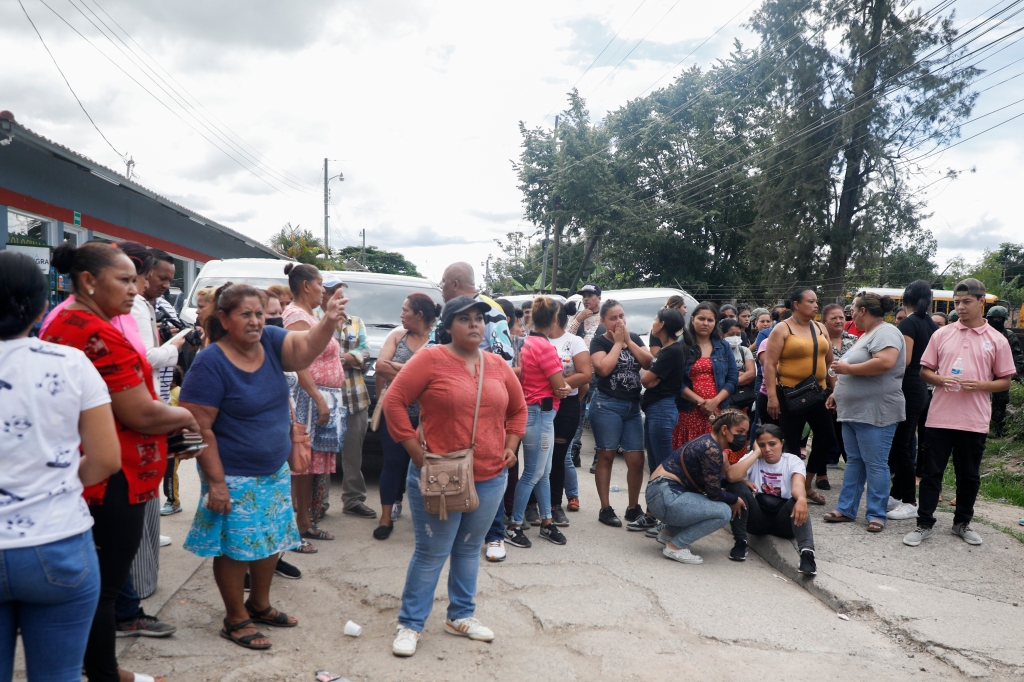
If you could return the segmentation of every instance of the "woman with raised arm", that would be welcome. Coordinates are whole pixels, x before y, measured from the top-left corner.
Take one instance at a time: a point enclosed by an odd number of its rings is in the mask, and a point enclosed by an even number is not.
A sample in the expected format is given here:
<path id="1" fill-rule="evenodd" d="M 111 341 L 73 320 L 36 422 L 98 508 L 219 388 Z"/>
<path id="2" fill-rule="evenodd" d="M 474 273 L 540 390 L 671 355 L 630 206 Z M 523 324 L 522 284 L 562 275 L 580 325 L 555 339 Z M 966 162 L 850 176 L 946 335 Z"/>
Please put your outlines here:
<path id="1" fill-rule="evenodd" d="M 213 571 L 226 611 L 220 636 L 248 649 L 269 649 L 271 641 L 257 629 L 257 624 L 292 628 L 298 621 L 272 607 L 269 592 L 279 554 L 301 544 L 291 497 L 288 457 L 291 450 L 289 392 L 284 372 L 304 370 L 321 355 L 330 342 L 347 300 L 338 292 L 329 302 L 323 318 L 308 331 L 292 332 L 264 324 L 265 294 L 251 285 L 227 283 L 216 291 L 213 313 L 207 319 L 206 336 L 211 344 L 197 356 L 180 391 L 180 404 L 196 416 L 207 447 L 198 458 L 202 497 L 184 547 L 201 557 L 213 557 Z M 243 594 L 246 571 L 250 574 L 251 591 L 248 601 Z"/>

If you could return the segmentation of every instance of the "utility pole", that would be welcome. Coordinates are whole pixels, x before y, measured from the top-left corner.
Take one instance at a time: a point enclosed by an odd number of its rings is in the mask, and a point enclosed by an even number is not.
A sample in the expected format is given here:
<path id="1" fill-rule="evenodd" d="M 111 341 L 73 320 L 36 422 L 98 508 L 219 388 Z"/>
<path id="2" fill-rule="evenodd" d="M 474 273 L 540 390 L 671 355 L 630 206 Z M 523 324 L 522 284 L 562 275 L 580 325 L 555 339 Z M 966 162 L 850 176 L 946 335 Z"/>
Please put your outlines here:
<path id="1" fill-rule="evenodd" d="M 540 284 L 540 293 L 544 293 L 548 259 L 549 237 L 550 225 L 545 225 L 545 233 L 543 245 L 542 270 Z M 556 114 L 554 128 L 554 137 L 555 151 L 557 155 L 557 129 L 559 118 Z M 554 291 L 554 285 L 551 290 Z"/>
<path id="2" fill-rule="evenodd" d="M 328 159 L 325 157 L 324 162 L 324 243 L 325 250 L 328 257 L 330 256 L 329 241 L 329 195 L 328 184 L 329 180 L 328 165 Z"/>
<path id="3" fill-rule="evenodd" d="M 361 254 L 361 264 L 366 267 L 365 257 L 366 239 L 366 232 L 365 228 L 361 230 L 362 243 Z"/>

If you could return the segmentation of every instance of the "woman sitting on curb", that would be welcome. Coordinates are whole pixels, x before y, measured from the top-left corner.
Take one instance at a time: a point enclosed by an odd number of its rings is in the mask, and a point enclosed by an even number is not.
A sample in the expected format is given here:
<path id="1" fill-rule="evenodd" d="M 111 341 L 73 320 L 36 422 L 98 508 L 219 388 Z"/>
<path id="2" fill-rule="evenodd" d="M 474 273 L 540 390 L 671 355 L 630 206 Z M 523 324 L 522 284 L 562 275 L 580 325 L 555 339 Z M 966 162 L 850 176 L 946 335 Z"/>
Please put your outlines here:
<path id="1" fill-rule="evenodd" d="M 730 483 L 727 489 L 746 501 L 746 508 L 730 523 L 736 543 L 728 558 L 735 561 L 744 561 L 747 555 L 747 533 L 762 535 L 766 534 L 787 539 L 797 539 L 800 556 L 799 572 L 808 575 L 816 575 L 812 529 L 809 521 L 805 486 L 806 470 L 804 463 L 796 455 L 782 452 L 785 440 L 781 427 L 767 423 L 756 432 L 754 450 L 729 468 L 727 476 Z"/>

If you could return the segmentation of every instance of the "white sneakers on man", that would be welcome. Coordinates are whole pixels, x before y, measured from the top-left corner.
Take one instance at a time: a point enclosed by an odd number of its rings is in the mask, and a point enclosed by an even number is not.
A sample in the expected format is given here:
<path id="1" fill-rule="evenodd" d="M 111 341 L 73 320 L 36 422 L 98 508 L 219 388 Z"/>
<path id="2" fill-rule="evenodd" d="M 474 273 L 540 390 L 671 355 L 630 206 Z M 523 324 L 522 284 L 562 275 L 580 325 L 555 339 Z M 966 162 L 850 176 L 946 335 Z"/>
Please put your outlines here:
<path id="1" fill-rule="evenodd" d="M 495 637 L 494 632 L 488 628 L 484 626 L 473 616 L 454 620 L 446 619 L 445 624 L 445 632 L 453 635 L 467 637 L 473 640 L 487 642 L 493 641 Z"/>
<path id="2" fill-rule="evenodd" d="M 499 540 L 497 541 L 492 541 L 487 543 L 487 547 L 485 555 L 486 560 L 493 562 L 500 562 L 505 560 L 507 555 L 503 540 Z"/>
<path id="3" fill-rule="evenodd" d="M 888 519 L 895 520 L 905 520 L 912 519 L 917 517 L 917 506 L 909 503 L 901 503 L 896 507 L 888 511 L 886 515 Z"/>
<path id="4" fill-rule="evenodd" d="M 413 630 L 402 625 L 398 625 L 396 637 L 393 642 L 393 654 L 400 657 L 409 657 L 415 654 L 420 633 Z"/>

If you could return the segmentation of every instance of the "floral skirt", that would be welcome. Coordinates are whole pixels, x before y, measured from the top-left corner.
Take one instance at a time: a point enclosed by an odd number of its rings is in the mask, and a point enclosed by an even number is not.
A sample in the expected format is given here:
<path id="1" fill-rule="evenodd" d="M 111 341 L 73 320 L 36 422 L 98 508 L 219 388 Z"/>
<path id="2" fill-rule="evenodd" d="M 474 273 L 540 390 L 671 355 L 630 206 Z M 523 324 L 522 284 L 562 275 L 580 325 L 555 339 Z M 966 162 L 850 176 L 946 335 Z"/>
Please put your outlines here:
<path id="1" fill-rule="evenodd" d="M 201 500 L 192 525 L 184 544 L 185 549 L 201 557 L 224 556 L 237 561 L 254 561 L 266 558 L 298 546 L 300 539 L 292 505 L 291 484 L 288 466 L 286 462 L 276 473 L 264 476 L 225 476 L 232 507 L 228 514 L 218 514 L 202 506 L 209 492 L 208 482 L 200 468 Z"/>

